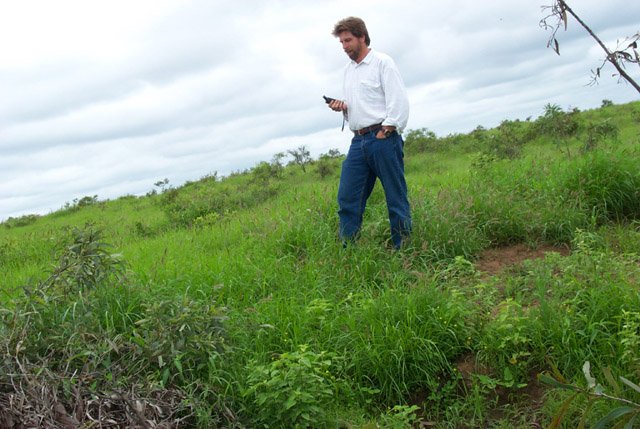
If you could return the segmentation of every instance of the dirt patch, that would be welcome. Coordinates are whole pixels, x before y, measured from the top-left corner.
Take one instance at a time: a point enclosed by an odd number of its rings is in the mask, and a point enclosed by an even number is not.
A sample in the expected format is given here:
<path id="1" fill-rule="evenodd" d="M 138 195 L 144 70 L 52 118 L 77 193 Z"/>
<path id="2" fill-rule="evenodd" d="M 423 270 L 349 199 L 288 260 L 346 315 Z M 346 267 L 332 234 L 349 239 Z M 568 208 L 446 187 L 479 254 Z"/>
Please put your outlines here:
<path id="1" fill-rule="evenodd" d="M 517 244 L 510 246 L 488 249 L 482 252 L 476 264 L 477 269 L 488 274 L 493 275 L 497 274 L 510 267 L 518 265 L 527 260 L 539 258 L 544 258 L 547 253 L 552 252 L 556 252 L 566 257 L 570 252 L 568 248 L 563 246 L 542 245 L 535 248 L 532 248 L 523 244 Z"/>
<path id="2" fill-rule="evenodd" d="M 531 413 L 531 427 L 542 427 L 536 420 L 536 411 L 542 407 L 546 390 L 540 384 L 537 378 L 537 373 L 532 372 L 527 383 L 524 387 L 516 389 L 497 386 L 494 391 L 496 401 L 494 406 L 489 412 L 489 419 L 497 421 L 505 417 L 504 412 L 504 407 L 508 405 L 519 404 Z M 471 389 L 474 383 L 473 377 L 478 375 L 482 376 L 497 377 L 489 367 L 479 363 L 474 355 L 470 354 L 460 358 L 455 364 L 456 369 L 458 370 L 467 391 Z"/>

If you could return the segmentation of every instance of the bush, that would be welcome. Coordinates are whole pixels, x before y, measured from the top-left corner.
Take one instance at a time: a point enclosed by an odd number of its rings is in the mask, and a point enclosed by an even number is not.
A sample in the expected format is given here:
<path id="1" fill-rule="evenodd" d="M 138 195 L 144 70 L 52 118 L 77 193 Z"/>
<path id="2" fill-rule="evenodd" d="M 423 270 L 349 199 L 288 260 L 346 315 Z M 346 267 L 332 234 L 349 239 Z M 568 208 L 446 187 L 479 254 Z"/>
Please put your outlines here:
<path id="1" fill-rule="evenodd" d="M 318 173 L 322 179 L 323 179 L 334 174 L 338 167 L 338 163 L 336 159 L 326 155 L 322 155 L 319 159 L 316 164 Z"/>
<path id="2" fill-rule="evenodd" d="M 36 222 L 41 216 L 34 214 L 28 214 L 16 218 L 10 217 L 2 223 L 6 228 L 11 228 L 22 227 L 30 225 Z"/>
<path id="3" fill-rule="evenodd" d="M 66 294 L 73 293 L 89 288 L 94 288 L 108 283 L 115 284 L 123 282 L 126 267 L 118 254 L 110 253 L 110 245 L 103 241 L 103 231 L 88 223 L 83 229 L 73 227 L 70 234 L 71 238 L 70 243 L 66 243 L 60 246 L 58 264 L 50 275 L 41 286 L 46 293 L 51 288 Z"/>
<path id="4" fill-rule="evenodd" d="M 610 119 L 607 119 L 597 123 L 591 123 L 587 125 L 586 130 L 587 135 L 583 147 L 583 151 L 590 151 L 596 148 L 598 144 L 609 138 L 615 139 L 618 135 L 619 129 L 616 125 L 612 123 Z"/>
<path id="5" fill-rule="evenodd" d="M 260 167 L 261 173 L 254 177 L 254 182 L 247 184 L 234 186 L 229 184 L 222 183 L 200 184 L 196 183 L 189 187 L 171 190 L 163 194 L 162 205 L 170 221 L 178 226 L 192 226 L 196 224 L 206 224 L 213 220 L 217 221 L 238 210 L 250 208 L 262 203 L 278 194 L 280 186 L 271 182 L 268 178 L 271 174 L 271 166 L 268 171 Z M 266 176 L 261 174 L 266 172 Z"/>
<path id="6" fill-rule="evenodd" d="M 202 407 L 212 411 L 209 422 L 223 415 L 222 408 L 217 408 L 224 400 L 216 393 L 221 387 L 213 383 L 226 347 L 223 328 L 224 310 L 208 299 L 176 298 L 173 292 L 166 298 L 136 289 L 123 282 L 123 262 L 113 259 L 100 231 L 88 226 L 83 230 L 72 230 L 71 243 L 62 243 L 63 252 L 53 275 L 41 284 L 26 287 L 24 295 L 15 299 L 10 307 L 0 308 L 0 348 L 8 353 L 0 362 L 0 422 L 8 415 L 22 422 L 41 422 L 33 426 L 58 427 L 60 421 L 74 421 L 75 426 L 117 422 L 121 427 L 138 427 L 141 420 L 173 427 L 179 425 L 194 426 L 195 408 Z M 87 411 L 68 415 L 67 409 Z M 6 403 L 7 395 L 16 400 Z M 208 385 L 201 384 L 201 380 L 210 380 Z M 233 414 L 225 407 L 227 415 Z"/>
<path id="7" fill-rule="evenodd" d="M 537 130 L 542 134 L 550 137 L 554 137 L 562 139 L 574 136 L 577 134 L 579 126 L 575 110 L 571 112 L 564 112 L 558 105 L 547 104 L 545 107 L 544 113 L 541 117 L 537 119 L 536 124 Z"/>
<path id="8" fill-rule="evenodd" d="M 249 399 L 251 412 L 254 416 L 255 420 L 264 427 L 323 427 L 327 421 L 328 415 L 327 406 L 332 399 L 333 395 L 330 378 L 333 363 L 331 355 L 326 352 L 315 352 L 308 350 L 308 346 L 302 345 L 296 351 L 281 354 L 269 364 L 264 365 L 253 362 L 247 366 L 247 387 L 243 395 Z"/>
<path id="9" fill-rule="evenodd" d="M 404 138 L 405 150 L 408 155 L 425 152 L 434 149 L 436 145 L 435 144 L 438 139 L 435 133 L 425 128 L 414 130 L 410 130 Z"/>
<path id="10" fill-rule="evenodd" d="M 597 222 L 633 220 L 640 219 L 640 172 L 637 167 L 636 160 L 621 153 L 597 152 L 570 166 L 563 185 L 565 198 L 579 209 L 592 216 Z"/>
<path id="11" fill-rule="evenodd" d="M 531 138 L 530 134 L 527 132 L 529 127 L 528 124 L 517 121 L 503 121 L 497 129 L 497 132 L 489 135 L 488 146 L 484 149 L 487 154 L 494 156 L 499 159 L 514 159 L 521 156 L 523 147 Z"/>

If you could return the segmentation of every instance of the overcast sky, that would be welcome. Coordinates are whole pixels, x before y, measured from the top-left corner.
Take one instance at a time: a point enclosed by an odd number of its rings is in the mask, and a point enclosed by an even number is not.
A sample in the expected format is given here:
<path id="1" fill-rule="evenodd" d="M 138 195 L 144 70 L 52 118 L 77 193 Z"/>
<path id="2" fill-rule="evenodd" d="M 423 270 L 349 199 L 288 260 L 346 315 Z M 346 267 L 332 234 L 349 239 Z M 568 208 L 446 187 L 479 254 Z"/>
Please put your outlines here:
<path id="1" fill-rule="evenodd" d="M 259 161 L 270 161 L 274 154 L 305 145 L 314 157 L 335 148 L 346 154 L 351 134 L 340 132 L 341 116 L 325 107 L 321 95 L 341 97 L 342 71 L 348 59 L 331 33 L 334 24 L 343 17 L 357 15 L 366 21 L 374 48 L 395 58 L 407 86 L 411 107 L 408 129 L 428 128 L 440 136 L 498 125 L 503 119 L 537 118 L 547 103 L 583 109 L 599 107 L 604 98 L 619 104 L 640 99 L 635 89 L 611 76 L 614 70 L 607 66 L 598 86 L 589 87 L 590 71 L 601 64 L 604 53 L 580 26 L 570 19 L 568 31 L 559 32 L 560 56 L 545 47 L 549 34 L 539 27 L 544 5 L 550 5 L 552 0 L 431 1 L 349 0 L 329 1 L 245 0 L 0 0 L 0 220 L 31 213 L 46 214 L 77 198 L 96 195 L 102 200 L 129 194 L 140 195 L 154 189 L 154 183 L 167 177 L 173 187 L 215 172 L 222 175 L 252 167 Z M 613 49 L 617 41 L 640 31 L 640 3 L 623 0 L 578 0 L 569 2 L 579 16 Z M 637 67 L 629 70 L 636 79 L 640 78 Z"/>

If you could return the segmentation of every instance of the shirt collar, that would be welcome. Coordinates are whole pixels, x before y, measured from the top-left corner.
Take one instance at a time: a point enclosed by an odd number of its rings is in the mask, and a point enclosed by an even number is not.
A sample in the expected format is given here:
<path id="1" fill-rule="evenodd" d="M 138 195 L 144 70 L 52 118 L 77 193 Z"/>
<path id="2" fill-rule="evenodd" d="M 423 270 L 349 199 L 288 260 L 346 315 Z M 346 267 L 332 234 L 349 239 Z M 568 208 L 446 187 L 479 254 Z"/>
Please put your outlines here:
<path id="1" fill-rule="evenodd" d="M 359 63 L 357 63 L 353 60 L 351 60 L 352 64 L 356 66 L 363 64 L 368 64 L 371 62 L 373 55 L 372 56 L 373 50 L 371 47 L 368 53 L 363 60 Z"/>

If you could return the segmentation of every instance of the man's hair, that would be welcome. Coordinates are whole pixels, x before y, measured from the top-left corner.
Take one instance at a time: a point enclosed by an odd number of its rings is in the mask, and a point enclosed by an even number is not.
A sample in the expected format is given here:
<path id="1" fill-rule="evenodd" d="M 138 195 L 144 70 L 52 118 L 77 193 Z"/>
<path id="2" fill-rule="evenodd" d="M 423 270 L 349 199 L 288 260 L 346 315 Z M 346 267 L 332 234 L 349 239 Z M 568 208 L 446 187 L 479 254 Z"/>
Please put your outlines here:
<path id="1" fill-rule="evenodd" d="M 343 19 L 336 24 L 332 33 L 333 37 L 339 37 L 339 34 L 346 31 L 350 33 L 357 38 L 363 37 L 364 35 L 366 45 L 369 46 L 370 44 L 370 38 L 365 24 L 363 20 L 359 18 L 355 17 L 350 17 Z"/>

